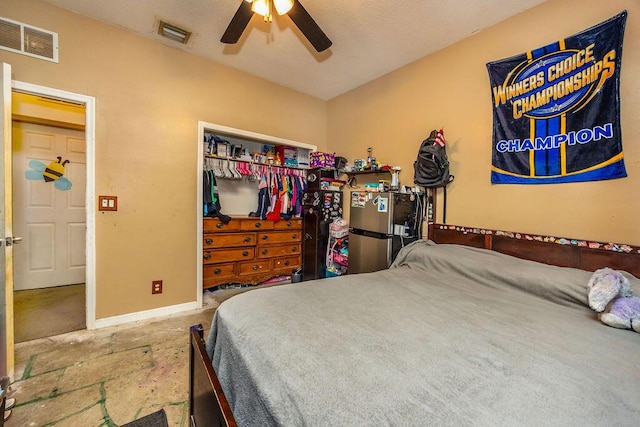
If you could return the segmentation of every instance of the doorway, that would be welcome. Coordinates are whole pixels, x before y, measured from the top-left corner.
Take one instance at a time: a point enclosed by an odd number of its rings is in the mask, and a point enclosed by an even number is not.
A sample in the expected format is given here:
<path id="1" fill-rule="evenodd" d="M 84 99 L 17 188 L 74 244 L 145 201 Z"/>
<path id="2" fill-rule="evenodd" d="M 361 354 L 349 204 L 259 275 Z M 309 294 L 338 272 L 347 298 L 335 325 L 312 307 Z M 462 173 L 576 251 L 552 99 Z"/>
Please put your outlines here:
<path id="1" fill-rule="evenodd" d="M 86 157 L 84 125 L 85 105 L 14 91 L 12 97 L 13 217 L 14 234 L 24 237 L 22 243 L 14 248 L 14 293 L 15 343 L 23 342 L 86 328 L 85 279 L 85 221 Z"/>
<path id="2" fill-rule="evenodd" d="M 95 220 L 96 209 L 95 182 L 95 97 L 88 96 L 19 81 L 11 80 L 11 65 L 3 62 L 0 77 L 0 142 L 2 146 L 2 161 L 5 173 L 0 176 L 2 183 L 0 191 L 0 225 L 4 232 L 3 241 L 7 243 L 2 248 L 5 260 L 0 266 L 3 279 L 0 283 L 0 323 L 4 329 L 0 333 L 0 372 L 10 377 L 14 377 L 14 365 L 13 266 L 13 245 L 21 241 L 20 236 L 13 235 L 13 222 L 12 203 L 4 203 L 12 200 L 12 164 L 11 160 L 12 124 L 11 91 L 15 91 L 83 104 L 85 108 L 86 187 L 85 195 L 86 213 L 85 261 L 86 323 L 87 329 L 96 329 L 96 318 L 95 261 L 96 257 Z"/>
<path id="3" fill-rule="evenodd" d="M 95 97 L 69 92 L 47 87 L 13 80 L 12 85 L 12 91 L 41 97 L 58 102 L 75 104 L 83 107 L 84 115 L 84 152 L 85 163 L 82 171 L 70 169 L 69 181 L 79 189 L 84 188 L 84 217 L 86 221 L 82 234 L 84 239 L 84 297 L 85 328 L 90 329 L 96 329 L 95 307 L 96 309 L 95 271 L 96 246 L 95 237 L 95 216 L 96 210 L 95 205 L 96 201 L 95 192 Z M 45 126 L 58 125 L 62 122 L 72 123 L 71 130 L 83 130 L 73 126 L 74 120 L 54 120 L 54 124 L 46 121 L 40 124 Z M 76 259 L 79 258 L 77 245 L 74 249 Z M 85 174 L 83 178 L 78 178 L 76 172 Z M 12 119 L 22 119 L 12 114 Z M 83 228 L 76 227 L 75 232 Z"/>

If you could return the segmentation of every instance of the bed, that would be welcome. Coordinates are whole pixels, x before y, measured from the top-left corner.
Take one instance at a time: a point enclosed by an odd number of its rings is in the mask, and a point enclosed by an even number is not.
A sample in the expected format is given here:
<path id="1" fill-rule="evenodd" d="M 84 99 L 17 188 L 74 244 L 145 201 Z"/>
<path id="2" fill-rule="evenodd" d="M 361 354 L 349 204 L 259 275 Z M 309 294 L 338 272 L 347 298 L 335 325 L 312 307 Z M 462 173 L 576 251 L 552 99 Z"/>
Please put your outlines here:
<path id="1" fill-rule="evenodd" d="M 418 241 L 403 249 L 389 270 L 254 290 L 228 299 L 218 308 L 206 340 L 201 327 L 191 328 L 191 384 L 190 411 L 194 425 L 358 425 L 637 425 L 640 415 L 638 388 L 640 381 L 640 334 L 603 326 L 587 306 L 586 285 L 593 269 L 609 266 L 638 274 L 640 252 L 634 247 L 597 246 L 593 243 L 475 229 L 433 225 L 430 235 L 434 241 Z M 635 293 L 640 296 L 640 281 L 627 273 Z"/>

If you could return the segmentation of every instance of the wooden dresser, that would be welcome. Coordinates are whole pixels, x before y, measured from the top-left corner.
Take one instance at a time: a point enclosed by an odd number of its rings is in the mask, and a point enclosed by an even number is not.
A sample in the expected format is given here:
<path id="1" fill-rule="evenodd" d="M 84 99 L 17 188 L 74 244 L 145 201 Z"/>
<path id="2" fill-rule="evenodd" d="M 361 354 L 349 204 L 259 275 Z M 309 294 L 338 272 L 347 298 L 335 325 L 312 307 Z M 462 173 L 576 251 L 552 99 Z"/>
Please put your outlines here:
<path id="1" fill-rule="evenodd" d="M 301 267 L 302 220 L 298 218 L 289 220 L 273 221 L 247 217 L 234 217 L 226 225 L 217 218 L 203 218 L 203 288 L 208 288 L 227 283 L 257 284 L 270 278 L 282 275 L 291 275 L 292 269 Z"/>

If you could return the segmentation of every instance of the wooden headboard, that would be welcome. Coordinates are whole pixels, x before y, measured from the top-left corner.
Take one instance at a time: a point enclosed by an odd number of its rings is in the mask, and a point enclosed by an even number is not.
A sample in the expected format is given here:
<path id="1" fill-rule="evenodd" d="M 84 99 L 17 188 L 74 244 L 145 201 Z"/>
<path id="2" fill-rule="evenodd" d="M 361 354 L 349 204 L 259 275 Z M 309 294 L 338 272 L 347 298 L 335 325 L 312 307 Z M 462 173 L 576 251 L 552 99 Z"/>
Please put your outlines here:
<path id="1" fill-rule="evenodd" d="M 429 224 L 429 238 L 437 243 L 451 243 L 488 249 L 514 256 L 557 266 L 578 268 L 589 271 L 593 271 L 605 267 L 627 271 L 640 279 L 640 247 L 623 244 L 609 243 L 549 236 L 542 236 L 530 234 L 444 224 Z"/>

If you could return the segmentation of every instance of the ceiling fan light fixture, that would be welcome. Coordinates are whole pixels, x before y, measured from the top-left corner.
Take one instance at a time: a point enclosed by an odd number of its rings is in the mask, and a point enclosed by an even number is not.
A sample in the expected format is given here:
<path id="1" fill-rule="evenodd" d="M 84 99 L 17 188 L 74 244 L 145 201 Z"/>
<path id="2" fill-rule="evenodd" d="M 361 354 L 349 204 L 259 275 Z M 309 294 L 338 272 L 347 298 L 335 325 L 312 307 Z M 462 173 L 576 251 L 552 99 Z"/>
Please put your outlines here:
<path id="1" fill-rule="evenodd" d="M 267 22 L 271 21 L 271 4 L 270 0 L 254 0 L 252 3 L 252 7 L 251 9 L 253 12 L 263 16 L 265 21 Z"/>
<path id="2" fill-rule="evenodd" d="M 237 43 L 250 21 L 254 13 L 262 15 L 265 22 L 272 22 L 272 11 L 274 7 L 277 13 L 282 14 L 286 13 L 293 22 L 317 52 L 322 52 L 331 46 L 332 42 L 298 0 L 246 0 L 241 3 L 226 29 L 220 40 L 222 43 L 231 44 Z"/>
<path id="3" fill-rule="evenodd" d="M 294 3 L 293 0 L 273 0 L 274 6 L 278 14 L 281 15 L 286 14 L 292 8 Z"/>

